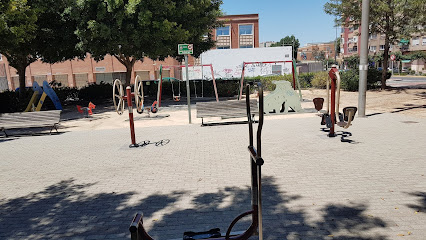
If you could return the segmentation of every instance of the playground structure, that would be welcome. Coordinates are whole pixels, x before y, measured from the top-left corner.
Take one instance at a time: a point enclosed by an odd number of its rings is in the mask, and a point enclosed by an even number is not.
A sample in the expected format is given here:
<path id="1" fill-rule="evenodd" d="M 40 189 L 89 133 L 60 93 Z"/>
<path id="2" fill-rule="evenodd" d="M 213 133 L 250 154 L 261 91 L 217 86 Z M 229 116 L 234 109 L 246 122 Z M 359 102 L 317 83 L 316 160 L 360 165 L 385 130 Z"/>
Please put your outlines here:
<path id="1" fill-rule="evenodd" d="M 241 100 L 242 98 L 242 94 L 244 83 L 245 74 L 247 67 L 245 66 L 250 65 L 258 65 L 262 66 L 264 64 L 272 64 L 283 63 L 281 64 L 291 63 L 292 67 L 290 68 L 292 69 L 293 83 L 292 85 L 294 90 L 296 90 L 296 81 L 298 85 L 298 86 L 300 101 L 302 100 L 300 85 L 297 75 L 296 68 L 296 64 L 294 59 L 291 61 L 273 61 L 253 62 L 243 62 L 242 66 L 241 77 L 240 85 L 239 98 L 237 99 Z M 273 70 L 272 73 L 274 74 Z M 278 75 L 282 74 L 280 73 L 281 74 L 276 74 Z"/>
<path id="2" fill-rule="evenodd" d="M 24 112 L 36 111 L 40 111 L 45 100 L 47 96 L 51 99 L 54 105 L 57 110 L 63 110 L 61 103 L 54 90 L 52 89 L 47 81 L 43 81 L 43 88 L 39 86 L 37 82 L 33 82 L 33 87 L 32 87 L 34 92 Z"/>
<path id="3" fill-rule="evenodd" d="M 301 112 L 302 110 L 300 100 L 296 92 L 292 88 L 290 82 L 286 81 L 272 81 L 276 86 L 275 90 L 273 91 L 265 97 L 265 115 L 273 112 L 276 113 L 282 112 L 287 113 L 289 108 L 290 108 L 296 112 Z"/>
<path id="4" fill-rule="evenodd" d="M 79 105 L 77 105 L 77 108 L 78 112 L 82 114 L 86 117 L 88 117 L 88 116 L 93 114 L 92 110 L 96 108 L 96 105 L 91 102 L 89 102 L 88 107 L 83 107 Z"/>
<path id="5" fill-rule="evenodd" d="M 356 107 L 347 107 L 343 108 L 343 114 L 339 114 L 340 100 L 340 89 L 341 81 L 339 72 L 336 66 L 333 66 L 329 72 L 329 76 L 327 80 L 327 86 L 326 84 L 327 94 L 327 109 L 326 113 L 322 114 L 321 125 L 326 125 L 330 130 L 328 136 L 331 137 L 335 137 L 335 124 L 345 129 L 349 128 L 352 124 L 351 124 L 354 119 L 357 109 Z M 315 108 L 318 112 L 323 108 L 324 98 L 316 98 L 312 100 L 314 101 Z M 331 86 L 331 98 L 330 95 L 330 84 Z M 336 122 L 338 118 L 339 122 Z"/>
<path id="6" fill-rule="evenodd" d="M 264 161 L 261 156 L 261 136 L 264 118 L 263 99 L 263 89 L 261 85 L 259 87 L 259 121 L 256 138 L 257 141 L 256 148 L 254 146 L 253 119 L 250 106 L 250 96 L 249 98 L 250 88 L 247 84 L 246 89 L 247 98 L 246 99 L 246 106 L 249 130 L 249 143 L 248 150 L 250 155 L 251 175 L 251 191 L 252 203 L 251 210 L 241 214 L 232 221 L 227 230 L 225 236 L 221 235 L 218 229 L 213 229 L 206 232 L 184 232 L 184 239 L 205 239 L 228 240 L 247 240 L 252 236 L 258 234 L 259 240 L 263 240 L 262 217 L 262 199 L 261 195 L 262 191 L 261 174 L 261 166 L 263 165 Z M 137 213 L 130 224 L 131 240 L 154 240 L 146 231 L 143 224 L 143 214 Z M 248 229 L 239 235 L 231 236 L 231 232 L 236 223 L 243 218 L 251 215 L 251 223 Z"/>
<path id="7" fill-rule="evenodd" d="M 170 77 L 164 77 L 161 79 L 165 80 L 169 80 L 171 84 L 172 94 L 173 100 L 177 102 L 181 100 L 181 80 L 176 78 Z M 177 96 L 175 93 L 174 86 L 173 82 L 174 82 L 177 81 L 178 83 L 178 92 L 179 92 Z"/>
<path id="8" fill-rule="evenodd" d="M 161 107 L 161 106 L 162 84 L 163 80 L 168 80 L 173 81 L 171 80 L 179 81 L 179 95 L 175 95 L 174 90 L 173 91 L 173 97 L 174 101 L 180 101 L 180 81 L 186 81 L 184 80 L 180 80 L 176 78 L 164 77 L 163 76 L 163 70 L 168 70 L 172 69 L 181 68 L 181 69 L 185 67 L 185 65 L 161 66 L 160 67 L 160 75 L 158 88 L 157 101 L 158 103 L 156 108 Z M 215 93 L 216 101 L 219 102 L 216 83 L 214 75 L 213 68 L 212 64 L 206 64 L 204 65 L 189 65 L 188 67 L 192 68 L 193 72 L 195 68 L 201 68 L 201 69 L 200 73 L 202 74 L 203 70 L 202 69 L 203 67 L 207 67 L 210 68 L 213 84 Z M 203 88 L 203 76 L 201 75 L 197 78 L 201 79 L 202 85 L 202 90 Z M 198 97 L 196 91 L 195 89 L 195 96 Z M 196 90 L 195 83 L 193 81 L 194 85 L 194 86 Z M 186 71 L 182 71 L 183 74 Z M 202 96 L 204 95 L 202 91 Z M 194 81 L 196 80 L 191 80 Z"/>

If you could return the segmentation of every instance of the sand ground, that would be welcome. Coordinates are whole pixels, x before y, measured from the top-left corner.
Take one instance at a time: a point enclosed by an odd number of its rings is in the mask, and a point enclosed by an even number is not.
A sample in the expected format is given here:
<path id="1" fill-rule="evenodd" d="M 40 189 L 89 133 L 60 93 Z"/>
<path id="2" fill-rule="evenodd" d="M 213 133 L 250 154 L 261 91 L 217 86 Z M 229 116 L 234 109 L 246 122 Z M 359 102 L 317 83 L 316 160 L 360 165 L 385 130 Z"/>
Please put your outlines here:
<path id="1" fill-rule="evenodd" d="M 375 91 L 368 91 L 366 95 L 366 115 L 371 115 L 390 112 L 414 116 L 415 117 L 426 118 L 426 89 L 391 89 L 393 90 Z M 64 111 L 61 126 L 70 131 L 82 131 L 102 129 L 106 129 L 127 128 L 129 125 L 127 107 L 122 115 L 118 115 L 114 110 L 112 103 L 106 104 L 94 103 L 98 105 L 93 115 L 87 118 L 77 112 L 76 108 L 73 105 Z M 156 114 L 147 114 L 146 112 L 142 114 L 138 114 L 134 110 L 135 128 L 146 127 L 176 125 L 185 125 L 189 123 L 188 110 L 185 99 L 182 99 L 179 105 L 172 103 L 164 107 Z M 296 114 L 292 113 L 286 114 L 271 115 L 266 117 L 273 119 L 279 118 L 316 117 L 316 114 L 312 111 L 314 107 L 312 99 L 318 97 L 322 97 L 326 100 L 326 90 L 318 89 L 309 89 L 307 90 L 302 90 L 303 101 L 302 108 L 309 109 L 308 113 Z M 347 106 L 358 106 L 358 99 L 359 97 L 357 92 L 348 92 L 342 91 L 340 108 Z M 191 120 L 192 124 L 201 124 L 201 119 L 196 117 L 196 109 L 195 102 L 191 102 Z M 218 118 L 211 118 L 207 121 L 216 121 L 221 120 Z M 269 93 L 265 91 L 265 96 Z"/>

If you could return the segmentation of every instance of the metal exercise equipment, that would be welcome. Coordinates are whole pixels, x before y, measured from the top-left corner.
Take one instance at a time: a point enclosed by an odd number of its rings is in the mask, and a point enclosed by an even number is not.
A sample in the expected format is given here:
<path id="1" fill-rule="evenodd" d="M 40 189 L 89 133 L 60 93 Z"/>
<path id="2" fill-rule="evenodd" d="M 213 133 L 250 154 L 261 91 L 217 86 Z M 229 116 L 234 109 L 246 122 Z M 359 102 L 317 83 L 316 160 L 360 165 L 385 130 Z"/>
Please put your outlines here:
<path id="1" fill-rule="evenodd" d="M 264 161 L 261 156 L 261 136 L 264 118 L 263 88 L 259 83 L 259 124 L 257 130 L 257 134 L 256 138 L 257 142 L 257 150 L 254 146 L 254 140 L 253 125 L 254 119 L 250 107 L 250 93 L 249 85 L 246 86 L 246 105 L 249 130 L 249 143 L 248 150 L 250 154 L 251 174 L 251 186 L 252 206 L 251 210 L 241 214 L 232 221 L 227 230 L 225 236 L 218 233 L 218 229 L 213 229 L 209 231 L 196 233 L 192 232 L 184 232 L 184 239 L 204 239 L 227 240 L 247 240 L 252 236 L 258 234 L 259 240 L 263 240 L 262 217 L 262 212 L 261 201 L 262 203 L 261 192 L 262 188 L 261 181 L 261 166 L 263 165 Z M 138 213 L 132 221 L 129 229 L 131 233 L 131 240 L 154 240 L 146 231 L 143 224 L 143 215 Z M 231 236 L 231 231 L 237 222 L 247 216 L 251 216 L 251 224 L 247 230 L 240 234 L 235 236 Z"/>
<path id="2" fill-rule="evenodd" d="M 328 74 L 329 76 L 327 80 L 327 109 L 326 113 L 322 114 L 321 125 L 326 125 L 326 127 L 330 129 L 328 136 L 331 137 L 337 136 L 335 134 L 335 124 L 346 129 L 350 127 L 352 122 L 354 119 L 357 108 L 355 107 L 345 107 L 343 110 L 343 114 L 339 113 L 340 97 L 340 88 L 341 82 L 340 75 L 338 69 L 334 65 Z M 316 110 L 319 111 L 323 108 L 324 98 L 315 98 L 313 100 Z M 331 97 L 330 94 L 330 84 L 331 86 Z"/>
<path id="3" fill-rule="evenodd" d="M 127 101 L 127 104 L 129 113 L 129 117 L 131 137 L 131 142 L 132 144 L 128 147 L 138 147 L 140 146 L 136 143 L 134 126 L 133 111 L 132 99 L 134 96 L 136 105 L 139 110 L 139 106 L 143 106 L 143 88 L 142 91 L 142 95 L 140 95 L 140 88 L 142 84 L 142 81 L 139 81 L 138 75 L 135 81 L 135 91 L 133 94 L 131 91 L 131 87 L 129 86 L 126 87 L 126 95 L 124 95 L 123 86 L 120 80 L 118 79 L 115 80 L 113 86 L 113 99 L 114 107 L 116 111 L 119 115 L 122 115 L 124 111 L 124 101 Z"/>
<path id="4" fill-rule="evenodd" d="M 155 100 L 151 106 L 152 107 L 146 108 L 144 106 L 144 99 L 143 82 L 140 76 L 138 74 L 135 79 L 134 90 L 135 99 L 135 103 L 137 108 L 137 112 L 141 115 L 144 111 L 145 108 L 148 112 L 156 113 L 158 112 L 157 103 Z"/>

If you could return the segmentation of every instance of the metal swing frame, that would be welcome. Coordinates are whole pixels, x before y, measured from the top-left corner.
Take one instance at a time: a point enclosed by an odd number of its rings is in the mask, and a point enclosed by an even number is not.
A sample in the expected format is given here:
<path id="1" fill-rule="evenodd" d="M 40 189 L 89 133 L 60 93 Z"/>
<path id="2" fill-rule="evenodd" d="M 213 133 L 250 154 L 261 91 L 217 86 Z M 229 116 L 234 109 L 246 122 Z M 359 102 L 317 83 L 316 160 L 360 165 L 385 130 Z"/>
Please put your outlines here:
<path id="1" fill-rule="evenodd" d="M 246 85 L 246 105 L 249 130 L 249 143 L 248 150 L 250 154 L 251 176 L 251 189 L 252 203 L 251 210 L 241 214 L 232 221 L 227 230 L 226 235 L 218 238 L 208 238 L 206 239 L 225 240 L 247 240 L 252 236 L 258 234 L 259 240 L 263 240 L 262 213 L 262 199 L 261 192 L 262 188 L 261 179 L 261 166 L 263 165 L 264 161 L 261 155 L 261 136 L 264 119 L 263 88 L 259 82 L 259 118 L 256 139 L 256 144 L 257 150 L 254 146 L 254 136 L 253 127 L 254 119 L 250 107 L 250 86 Z M 129 230 L 131 234 L 131 240 L 154 240 L 146 231 L 143 225 L 143 214 L 137 213 L 131 223 Z M 251 216 L 252 220 L 251 224 L 247 230 L 236 236 L 231 236 L 232 229 L 238 221 L 247 216 Z"/>

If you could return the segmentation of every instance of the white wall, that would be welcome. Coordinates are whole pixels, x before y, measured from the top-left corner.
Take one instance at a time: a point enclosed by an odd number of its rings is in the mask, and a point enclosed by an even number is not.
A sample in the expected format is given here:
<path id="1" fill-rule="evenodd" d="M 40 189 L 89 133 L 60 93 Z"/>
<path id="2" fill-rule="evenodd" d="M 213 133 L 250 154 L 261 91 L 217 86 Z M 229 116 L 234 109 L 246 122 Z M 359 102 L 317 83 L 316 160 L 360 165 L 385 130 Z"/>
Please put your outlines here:
<path id="1" fill-rule="evenodd" d="M 233 49 L 220 49 L 210 50 L 201 54 L 201 64 L 212 64 L 214 72 L 215 78 L 241 78 L 243 62 L 258 62 L 281 61 L 292 61 L 292 46 L 287 46 L 283 47 L 261 48 Z M 292 63 L 277 63 L 275 64 L 264 64 L 246 65 L 245 76 L 260 76 L 272 74 L 272 65 L 281 65 L 283 74 L 290 74 Z M 209 68 L 203 68 L 204 72 L 203 71 L 204 78 L 210 79 L 211 74 Z"/>

